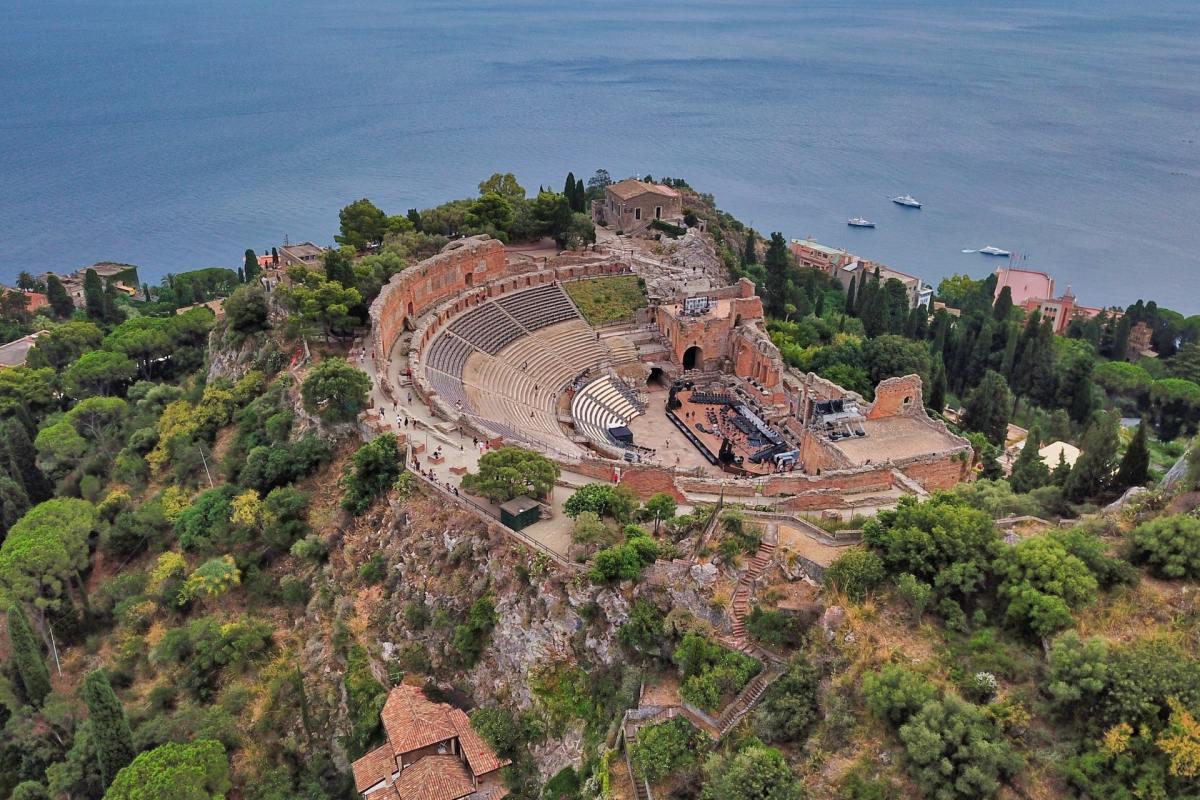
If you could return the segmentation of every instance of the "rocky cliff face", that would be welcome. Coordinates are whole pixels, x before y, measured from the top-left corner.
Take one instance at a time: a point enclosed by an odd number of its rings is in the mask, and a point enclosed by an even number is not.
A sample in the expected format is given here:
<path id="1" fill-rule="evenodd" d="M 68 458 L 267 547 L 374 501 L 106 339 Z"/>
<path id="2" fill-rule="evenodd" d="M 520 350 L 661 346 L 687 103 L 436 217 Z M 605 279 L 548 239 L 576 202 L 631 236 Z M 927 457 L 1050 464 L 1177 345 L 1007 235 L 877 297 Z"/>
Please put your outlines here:
<path id="1" fill-rule="evenodd" d="M 340 572 L 346 581 L 355 581 L 358 567 L 378 553 L 387 563 L 387 576 L 380 585 L 360 588 L 354 604 L 361 641 L 372 655 L 378 676 L 386 685 L 388 673 L 426 671 L 439 677 L 439 686 L 453 694 L 458 701 L 482 705 L 499 703 L 526 710 L 538 702 L 531 690 L 530 676 L 546 665 L 564 663 L 614 664 L 619 655 L 615 631 L 627 618 L 628 602 L 615 590 L 595 586 L 582 577 L 569 576 L 471 515 L 435 498 L 418 495 L 393 505 L 375 519 L 360 519 L 344 534 Z M 479 662 L 465 669 L 453 644 L 454 628 L 466 621 L 473 602 L 486 595 L 493 599 L 497 620 Z M 533 753 L 544 778 L 579 760 L 581 743 L 578 731 L 569 732 L 538 747 Z M 423 612 L 428 621 L 423 626 L 418 619 Z"/>

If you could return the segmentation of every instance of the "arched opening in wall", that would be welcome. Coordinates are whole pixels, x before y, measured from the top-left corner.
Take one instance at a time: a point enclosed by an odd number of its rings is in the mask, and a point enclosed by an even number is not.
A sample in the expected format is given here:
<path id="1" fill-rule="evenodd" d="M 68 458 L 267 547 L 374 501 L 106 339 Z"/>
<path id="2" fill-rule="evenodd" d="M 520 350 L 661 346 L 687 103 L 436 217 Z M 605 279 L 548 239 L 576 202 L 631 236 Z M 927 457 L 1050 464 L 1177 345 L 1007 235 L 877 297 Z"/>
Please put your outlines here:
<path id="1" fill-rule="evenodd" d="M 412 316 L 405 316 L 402 322 L 402 329 L 407 332 L 411 332 L 415 331 L 415 327 Z"/>
<path id="2" fill-rule="evenodd" d="M 465 285 L 467 287 L 472 287 L 473 285 L 474 277 L 473 272 L 467 272 L 464 277 Z"/>
<path id="3" fill-rule="evenodd" d="M 651 386 L 666 387 L 667 382 L 665 372 L 659 367 L 651 367 L 647 380 L 647 386 Z"/>
<path id="4" fill-rule="evenodd" d="M 685 370 L 700 369 L 703 362 L 703 358 L 702 349 L 698 346 L 691 346 L 684 352 L 683 361 L 683 366 Z"/>
<path id="5" fill-rule="evenodd" d="M 410 300 L 407 304 L 407 311 L 406 313 L 408 317 L 412 317 L 414 314 L 414 303 Z"/>
<path id="6" fill-rule="evenodd" d="M 736 328 L 741 326 L 742 320 L 742 316 L 738 313 L 735 317 L 734 326 Z"/>
<path id="7" fill-rule="evenodd" d="M 911 404 L 912 400 L 912 396 L 905 396 L 903 399 L 903 405 L 906 409 Z"/>

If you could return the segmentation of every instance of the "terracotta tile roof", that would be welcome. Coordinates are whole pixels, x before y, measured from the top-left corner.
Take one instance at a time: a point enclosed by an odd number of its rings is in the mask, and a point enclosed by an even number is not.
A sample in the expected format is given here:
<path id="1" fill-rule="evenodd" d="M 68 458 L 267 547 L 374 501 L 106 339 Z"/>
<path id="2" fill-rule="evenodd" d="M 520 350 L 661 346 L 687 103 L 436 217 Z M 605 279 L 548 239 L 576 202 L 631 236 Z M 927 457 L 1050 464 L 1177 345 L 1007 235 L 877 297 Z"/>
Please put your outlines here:
<path id="1" fill-rule="evenodd" d="M 391 690 L 381 713 L 382 721 L 388 739 L 395 753 L 399 755 L 455 737 L 457 732 L 449 716 L 450 706 L 430 702 L 419 688 L 401 684 Z"/>
<path id="2" fill-rule="evenodd" d="M 396 771 L 396 762 L 394 753 L 390 745 L 386 743 L 361 757 L 351 765 L 357 791 L 361 792 L 390 777 Z"/>
<path id="3" fill-rule="evenodd" d="M 473 782 L 465 766 L 455 755 L 432 755 L 423 757 L 413 765 L 403 770 L 395 783 L 395 790 L 400 800 L 456 800 L 470 795 L 475 791 Z"/>
<path id="4" fill-rule="evenodd" d="M 648 183 L 634 179 L 629 179 L 610 185 L 608 189 L 621 199 L 626 200 L 648 193 L 675 198 L 680 196 L 678 192 L 669 187 L 658 184 Z"/>
<path id="5" fill-rule="evenodd" d="M 399 795 L 394 785 L 388 785 L 368 794 L 364 795 L 365 800 L 402 800 Z"/>
<path id="6" fill-rule="evenodd" d="M 468 717 L 461 709 L 453 709 L 450 714 L 450 718 L 459 738 L 460 747 L 473 773 L 477 777 L 496 770 L 512 762 L 507 759 L 500 759 L 493 750 L 472 728 Z"/>

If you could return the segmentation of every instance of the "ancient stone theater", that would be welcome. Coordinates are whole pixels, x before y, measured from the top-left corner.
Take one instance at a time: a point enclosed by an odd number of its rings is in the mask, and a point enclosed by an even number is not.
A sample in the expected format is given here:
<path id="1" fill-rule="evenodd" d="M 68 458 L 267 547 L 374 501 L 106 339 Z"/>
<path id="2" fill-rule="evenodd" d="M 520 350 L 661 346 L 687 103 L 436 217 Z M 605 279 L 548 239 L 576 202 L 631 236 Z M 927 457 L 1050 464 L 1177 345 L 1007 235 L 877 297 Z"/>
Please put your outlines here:
<path id="1" fill-rule="evenodd" d="M 627 319 L 600 326 L 590 325 L 572 298 L 572 284 L 634 274 L 653 283 L 653 261 L 615 248 L 537 258 L 507 250 L 499 241 L 483 236 L 454 241 L 442 252 L 395 275 L 372 305 L 370 351 L 382 395 L 415 394 L 431 409 L 444 429 L 465 432 L 493 446 L 512 444 L 537 450 L 559 462 L 565 471 L 597 480 L 620 480 L 644 497 L 663 490 L 690 502 L 759 497 L 784 510 L 869 509 L 894 504 L 896 497 L 948 488 L 972 476 L 971 444 L 925 414 L 919 376 L 894 377 L 878 384 L 871 402 L 820 377 L 788 370 L 765 330 L 762 304 L 750 282 L 654 297 Z"/>

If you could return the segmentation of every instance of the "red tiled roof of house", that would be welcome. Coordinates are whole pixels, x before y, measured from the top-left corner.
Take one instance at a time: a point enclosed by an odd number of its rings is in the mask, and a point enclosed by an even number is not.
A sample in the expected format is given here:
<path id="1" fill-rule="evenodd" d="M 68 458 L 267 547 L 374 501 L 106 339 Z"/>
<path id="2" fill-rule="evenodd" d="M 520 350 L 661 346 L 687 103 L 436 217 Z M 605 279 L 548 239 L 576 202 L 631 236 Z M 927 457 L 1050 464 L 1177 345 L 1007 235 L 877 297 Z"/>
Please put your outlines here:
<path id="1" fill-rule="evenodd" d="M 507 759 L 501 760 L 493 750 L 472 728 L 468 717 L 461 709 L 453 709 L 450 714 L 450 718 L 459 737 L 460 746 L 474 775 L 478 777 L 501 768 L 512 762 Z"/>
<path id="2" fill-rule="evenodd" d="M 401 772 L 395 784 L 395 790 L 400 800 L 457 800 L 473 793 L 475 789 L 474 784 L 465 766 L 455 755 L 430 755 L 422 758 Z"/>
<path id="3" fill-rule="evenodd" d="M 396 760 L 391 745 L 386 743 L 354 761 L 351 765 L 357 791 L 362 792 L 388 778 L 396 771 Z"/>
<path id="4" fill-rule="evenodd" d="M 453 738 L 458 734 L 449 716 L 450 706 L 430 702 L 419 688 L 400 684 L 390 691 L 381 714 L 383 725 L 392 748 L 398 756 L 423 747 Z"/>
<path id="5" fill-rule="evenodd" d="M 628 179 L 611 185 L 607 188 L 624 201 L 646 193 L 650 193 L 668 197 L 679 197 L 679 193 L 675 190 L 666 186 L 633 179 Z"/>

